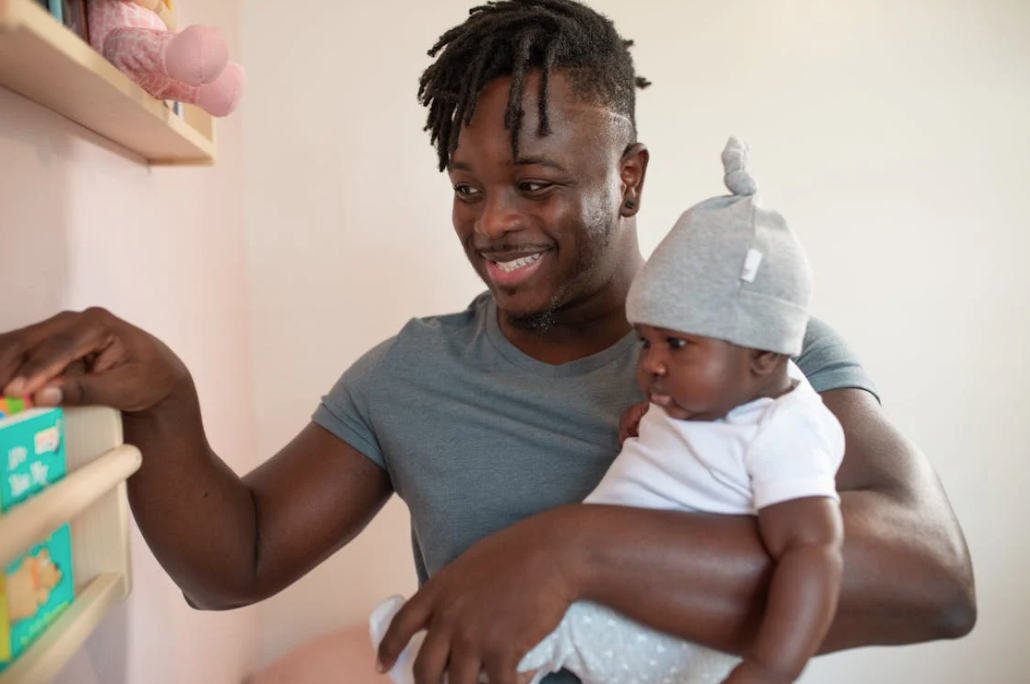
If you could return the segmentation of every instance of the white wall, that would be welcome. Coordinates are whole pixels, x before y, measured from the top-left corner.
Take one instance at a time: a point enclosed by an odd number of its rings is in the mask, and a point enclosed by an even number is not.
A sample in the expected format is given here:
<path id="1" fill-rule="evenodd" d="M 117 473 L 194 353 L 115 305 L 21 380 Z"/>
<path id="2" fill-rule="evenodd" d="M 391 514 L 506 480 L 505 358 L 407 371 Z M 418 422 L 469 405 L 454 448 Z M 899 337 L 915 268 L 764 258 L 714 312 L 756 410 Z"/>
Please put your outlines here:
<path id="1" fill-rule="evenodd" d="M 0 300 L 0 331 L 7 331 L 69 309 L 101 305 L 159 336 L 184 358 L 195 376 L 214 448 L 239 472 L 254 467 L 254 418 L 252 404 L 250 328 L 241 187 L 242 123 L 239 114 L 219 124 L 219 163 L 211 168 L 151 169 L 65 119 L 0 88 L 0 267 L 5 291 Z M 132 535 L 133 593 L 103 624 L 56 680 L 60 684 L 238 684 L 258 655 L 258 614 L 254 609 L 230 613 L 202 613 L 189 609 L 134 527 Z M 217 3 L 190 3 L 192 18 L 222 27 L 235 55 L 239 54 L 240 0 L 223 0 Z"/>
<path id="2" fill-rule="evenodd" d="M 981 618 L 974 634 L 963 641 L 892 650 L 867 650 L 821 659 L 804 679 L 810 684 L 927 681 L 958 684 L 988 678 L 1003 684 L 1025 681 L 1030 662 L 1026 613 L 1030 606 L 1030 539 L 1022 530 L 1030 485 L 1028 412 L 1030 277 L 1025 261 L 1030 248 L 1030 5 L 1023 0 L 931 0 L 844 2 L 750 0 L 731 3 L 594 0 L 635 43 L 637 69 L 656 84 L 639 97 L 639 131 L 653 152 L 641 220 L 646 254 L 687 205 L 721 191 L 719 151 L 730 132 L 749 138 L 766 202 L 785 213 L 809 249 L 817 280 L 816 310 L 844 333 L 876 377 L 891 417 L 927 452 L 945 483 L 969 537 L 978 579 Z M 480 289 L 449 227 L 449 187 L 436 168 L 415 94 L 426 51 L 440 33 L 466 16 L 467 1 L 382 0 L 377 3 L 330 3 L 296 0 L 287 15 L 274 3 L 249 3 L 244 13 L 244 52 L 252 78 L 245 132 L 245 208 L 249 242 L 259 451 L 269 456 L 300 428 L 337 375 L 374 343 L 396 331 L 407 317 L 458 310 Z M 360 540 L 261 609 L 264 662 L 330 628 L 361 619 L 381 595 L 414 588 L 404 508 L 395 502 Z"/>

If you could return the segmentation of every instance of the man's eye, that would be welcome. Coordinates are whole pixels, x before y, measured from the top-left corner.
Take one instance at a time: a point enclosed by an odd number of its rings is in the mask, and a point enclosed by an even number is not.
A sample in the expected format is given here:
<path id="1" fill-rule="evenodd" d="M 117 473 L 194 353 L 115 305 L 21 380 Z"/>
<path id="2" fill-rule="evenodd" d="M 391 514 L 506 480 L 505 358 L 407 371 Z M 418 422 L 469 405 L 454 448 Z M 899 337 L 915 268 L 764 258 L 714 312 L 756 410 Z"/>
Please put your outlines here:
<path id="1" fill-rule="evenodd" d="M 550 187 L 550 184 L 541 182 L 526 181 L 519 184 L 520 190 L 532 193 L 544 190 Z"/>
<path id="2" fill-rule="evenodd" d="M 454 186 L 454 190 L 457 195 L 468 198 L 478 194 L 478 190 L 468 185 L 460 184 Z"/>

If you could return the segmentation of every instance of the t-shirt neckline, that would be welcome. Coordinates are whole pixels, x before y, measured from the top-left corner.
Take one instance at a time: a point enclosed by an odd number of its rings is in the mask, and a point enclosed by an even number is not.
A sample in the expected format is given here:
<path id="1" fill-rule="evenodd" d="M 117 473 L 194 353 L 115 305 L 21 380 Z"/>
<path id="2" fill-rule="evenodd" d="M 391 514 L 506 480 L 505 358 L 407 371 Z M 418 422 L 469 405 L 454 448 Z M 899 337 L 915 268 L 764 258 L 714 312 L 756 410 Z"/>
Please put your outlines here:
<path id="1" fill-rule="evenodd" d="M 628 352 L 636 343 L 636 333 L 632 330 L 624 337 L 606 349 L 589 356 L 562 364 L 551 364 L 535 359 L 520 350 L 507 339 L 500 328 L 496 303 L 488 292 L 485 297 L 486 305 L 483 310 L 488 338 L 500 354 L 507 360 L 518 367 L 546 377 L 567 377 L 587 374 L 607 365 Z"/>

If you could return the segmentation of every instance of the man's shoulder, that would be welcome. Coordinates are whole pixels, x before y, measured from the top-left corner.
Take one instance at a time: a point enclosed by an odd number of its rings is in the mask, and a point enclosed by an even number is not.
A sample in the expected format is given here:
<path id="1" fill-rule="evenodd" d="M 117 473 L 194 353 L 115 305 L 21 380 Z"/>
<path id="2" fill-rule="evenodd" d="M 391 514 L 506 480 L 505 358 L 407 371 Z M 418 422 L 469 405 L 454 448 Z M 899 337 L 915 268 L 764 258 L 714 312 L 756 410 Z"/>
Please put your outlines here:
<path id="1" fill-rule="evenodd" d="M 463 311 L 412 318 L 395 334 L 368 350 L 354 365 L 362 369 L 361 375 L 373 375 L 381 368 L 388 368 L 403 374 L 411 372 L 411 366 L 425 370 L 430 370 L 438 366 L 443 357 L 460 356 L 469 344 L 473 344 L 486 325 L 486 318 L 490 300 L 489 292 L 478 295 Z"/>
<path id="2" fill-rule="evenodd" d="M 490 299 L 489 292 L 477 295 L 463 311 L 411 318 L 392 339 L 394 349 L 405 350 L 413 346 L 424 351 L 440 346 L 446 346 L 451 338 L 472 335 L 478 330 L 484 327 Z"/>
<path id="3" fill-rule="evenodd" d="M 794 360 L 817 393 L 821 393 L 829 390 L 849 388 L 864 389 L 879 398 L 875 385 L 854 351 L 837 331 L 825 321 L 812 315 L 809 320 L 804 339 L 802 353 Z"/>
<path id="4" fill-rule="evenodd" d="M 444 335 L 479 325 L 483 322 L 490 300 L 490 292 L 485 292 L 476 296 L 465 309 L 456 312 L 411 318 L 397 335 L 398 340 L 410 336 L 431 335 Z"/>
<path id="5" fill-rule="evenodd" d="M 395 334 L 383 340 L 363 353 L 344 373 L 343 382 L 347 387 L 367 395 L 386 378 L 400 379 L 408 383 L 412 378 L 439 374 L 450 361 L 457 363 L 470 341 L 476 339 L 476 331 L 483 327 L 489 300 L 489 293 L 477 297 L 461 312 L 412 318 Z"/>

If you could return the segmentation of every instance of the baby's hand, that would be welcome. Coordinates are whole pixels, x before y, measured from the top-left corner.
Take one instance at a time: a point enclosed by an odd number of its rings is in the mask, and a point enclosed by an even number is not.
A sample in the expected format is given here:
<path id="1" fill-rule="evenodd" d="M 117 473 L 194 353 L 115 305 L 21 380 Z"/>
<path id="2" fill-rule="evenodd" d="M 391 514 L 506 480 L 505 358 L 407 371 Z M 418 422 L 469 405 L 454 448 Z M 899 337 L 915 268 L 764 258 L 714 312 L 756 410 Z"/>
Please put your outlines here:
<path id="1" fill-rule="evenodd" d="M 768 669 L 763 667 L 753 660 L 744 659 L 721 684 L 792 684 L 794 678 L 777 674 Z"/>
<path id="2" fill-rule="evenodd" d="M 629 437 L 638 437 L 638 427 L 640 421 L 647 411 L 649 407 L 649 403 L 643 402 L 632 406 L 625 411 L 622 416 L 620 421 L 619 436 L 620 445 L 625 442 Z"/>

